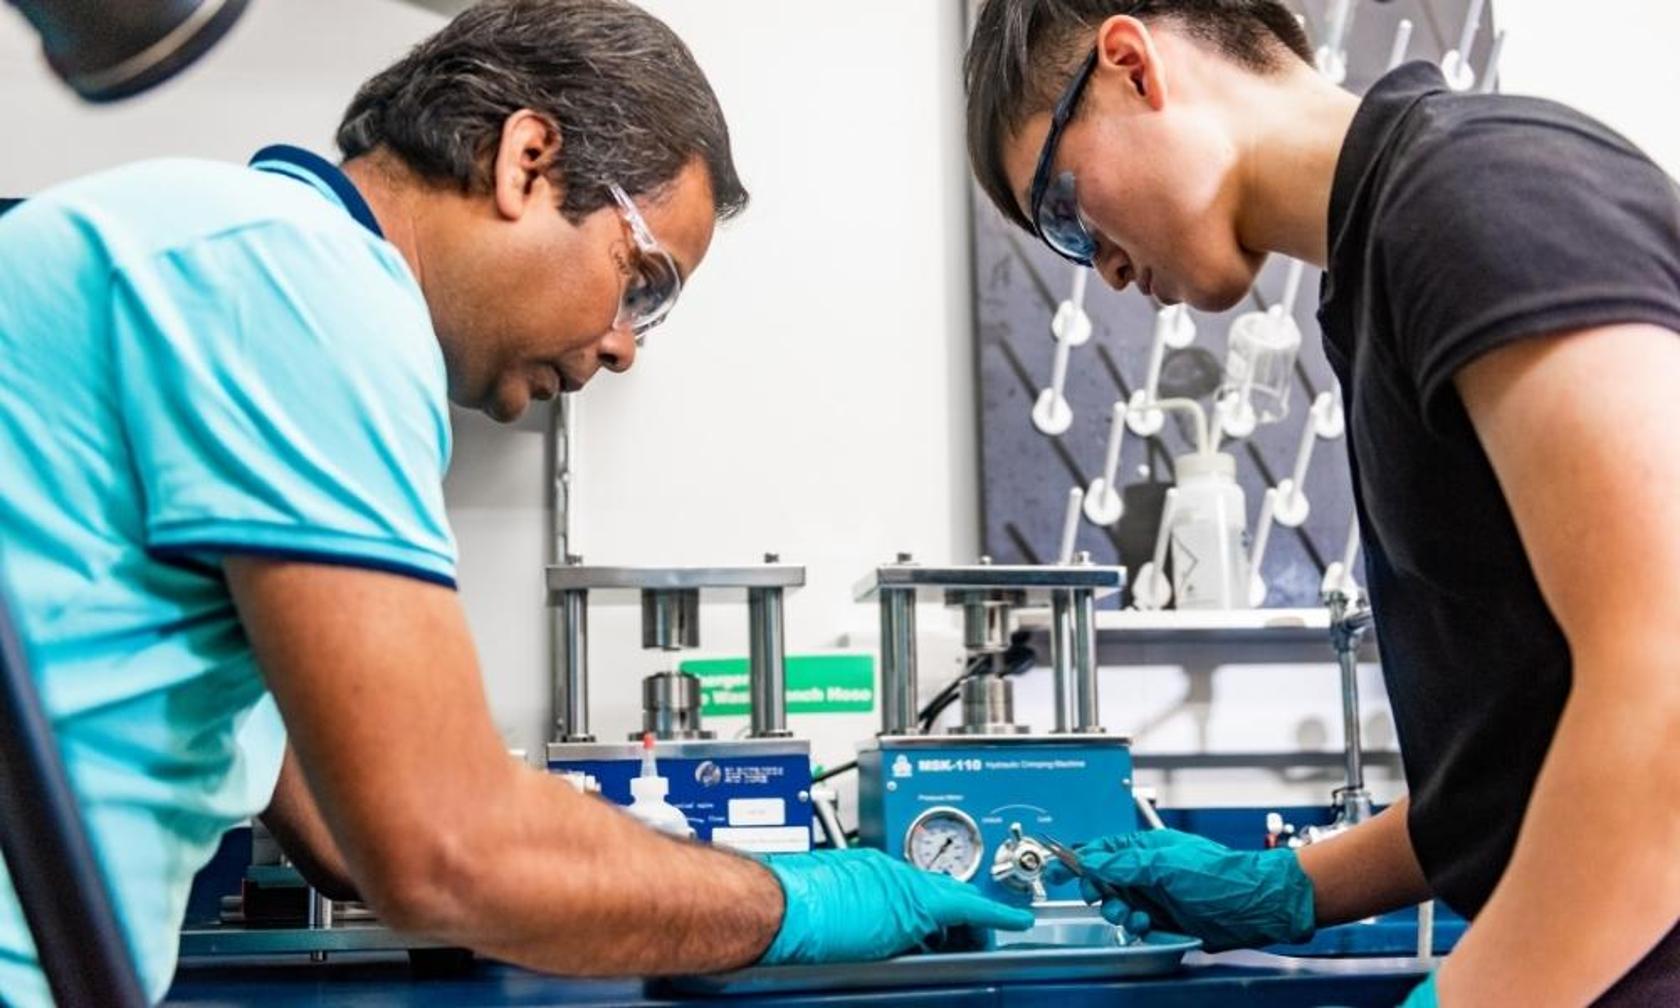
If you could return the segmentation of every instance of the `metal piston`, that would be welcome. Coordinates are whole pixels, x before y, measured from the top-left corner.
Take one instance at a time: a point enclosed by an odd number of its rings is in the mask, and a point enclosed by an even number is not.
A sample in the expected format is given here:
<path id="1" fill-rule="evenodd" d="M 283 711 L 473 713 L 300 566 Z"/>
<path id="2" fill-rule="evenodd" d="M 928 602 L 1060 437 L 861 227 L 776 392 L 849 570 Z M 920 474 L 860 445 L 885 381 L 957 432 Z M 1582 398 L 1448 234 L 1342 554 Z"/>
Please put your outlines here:
<path id="1" fill-rule="evenodd" d="M 1013 683 L 997 674 L 989 673 L 965 680 L 961 686 L 962 723 L 950 729 L 950 734 L 967 735 L 991 735 L 1026 734 L 1029 730 L 1027 726 L 1015 723 L 1013 715 Z"/>
<path id="2" fill-rule="evenodd" d="M 643 730 L 630 736 L 632 740 L 641 738 L 643 733 L 652 733 L 658 740 L 711 739 L 714 733 L 701 727 L 702 692 L 700 680 L 692 674 L 666 670 L 643 679 Z"/>

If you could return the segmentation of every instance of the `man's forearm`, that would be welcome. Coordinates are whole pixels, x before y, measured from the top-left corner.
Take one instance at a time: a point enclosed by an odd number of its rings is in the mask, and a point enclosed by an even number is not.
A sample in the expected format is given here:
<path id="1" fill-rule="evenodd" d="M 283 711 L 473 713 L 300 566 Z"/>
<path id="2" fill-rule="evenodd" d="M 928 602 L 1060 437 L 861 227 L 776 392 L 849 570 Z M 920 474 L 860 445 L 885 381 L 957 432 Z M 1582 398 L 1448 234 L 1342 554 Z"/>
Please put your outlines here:
<path id="1" fill-rule="evenodd" d="M 676 840 L 653 832 L 604 801 L 582 795 L 552 775 L 517 767 L 512 774 L 508 794 L 489 800 L 478 827 L 463 836 L 463 862 L 436 880 L 451 889 L 442 902 L 455 909 L 428 932 L 512 963 L 572 975 L 649 975 L 716 971 L 756 962 L 774 938 L 783 916 L 783 890 L 770 872 L 755 861 L 703 845 Z"/>
<path id="2" fill-rule="evenodd" d="M 260 817 L 287 856 L 309 884 L 333 900 L 357 900 L 359 895 L 344 860 L 322 818 L 293 752 L 289 745 L 285 752 L 281 771 L 270 806 Z"/>
<path id="3" fill-rule="evenodd" d="M 1320 927 L 1350 922 L 1430 899 L 1430 890 L 1411 845 L 1406 822 L 1408 800 L 1403 798 L 1369 821 L 1335 838 L 1306 846 L 1299 851 L 1300 866 L 1313 879 L 1316 921 Z"/>
<path id="4" fill-rule="evenodd" d="M 1680 687 L 1671 683 L 1675 651 L 1645 642 L 1645 654 L 1577 655 L 1576 683 L 1534 791 L 1510 864 L 1489 902 L 1440 974 L 1440 1001 L 1447 1006 L 1492 1004 L 1575 1005 L 1591 1002 L 1634 965 L 1674 926 L 1680 915 L 1680 772 L 1674 761 L 1673 743 L 1680 734 Z M 1619 671 L 1642 665 L 1658 675 L 1627 676 Z M 1641 678 L 1655 688 L 1630 689 L 1621 684 Z"/>

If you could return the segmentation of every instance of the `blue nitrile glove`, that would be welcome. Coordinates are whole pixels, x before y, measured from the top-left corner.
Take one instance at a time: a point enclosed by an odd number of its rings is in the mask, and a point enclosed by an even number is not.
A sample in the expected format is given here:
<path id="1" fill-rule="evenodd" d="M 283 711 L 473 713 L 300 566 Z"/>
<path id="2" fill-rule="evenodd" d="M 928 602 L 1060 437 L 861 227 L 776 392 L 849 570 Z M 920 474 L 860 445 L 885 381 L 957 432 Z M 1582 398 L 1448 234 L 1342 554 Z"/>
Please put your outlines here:
<path id="1" fill-rule="evenodd" d="M 974 888 L 947 876 L 927 872 L 868 848 L 771 856 L 765 863 L 783 887 L 786 908 L 781 928 L 760 962 L 767 964 L 865 961 L 890 957 L 909 950 L 943 929 L 960 926 L 1018 931 L 1030 928 L 1035 920 L 1031 911 L 998 903 L 981 896 Z"/>
<path id="2" fill-rule="evenodd" d="M 1424 983 L 1415 988 L 1399 1008 L 1438 1008 L 1438 1000 L 1435 974 L 1431 973 Z"/>
<path id="3" fill-rule="evenodd" d="M 1175 830 L 1159 829 L 1103 838 L 1076 848 L 1084 869 L 1110 886 L 1116 895 L 1105 898 L 1088 879 L 1080 881 L 1082 894 L 1088 902 L 1100 903 L 1104 919 L 1139 933 L 1136 911 L 1146 913 L 1152 926 L 1201 938 L 1208 952 L 1305 941 L 1315 932 L 1315 907 L 1312 883 L 1292 850 L 1242 851 L 1227 848 L 1204 838 Z M 1050 868 L 1051 882 L 1064 882 L 1071 876 L 1058 862 Z"/>

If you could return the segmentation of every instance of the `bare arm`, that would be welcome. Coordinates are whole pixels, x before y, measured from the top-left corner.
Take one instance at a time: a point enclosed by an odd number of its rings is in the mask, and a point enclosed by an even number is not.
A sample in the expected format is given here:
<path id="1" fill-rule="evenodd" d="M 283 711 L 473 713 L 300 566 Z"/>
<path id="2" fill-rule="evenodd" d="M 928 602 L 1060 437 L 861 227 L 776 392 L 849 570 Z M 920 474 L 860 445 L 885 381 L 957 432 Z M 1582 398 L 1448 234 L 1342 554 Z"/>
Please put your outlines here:
<path id="1" fill-rule="evenodd" d="M 333 900 L 356 900 L 360 898 L 345 862 L 324 821 L 303 777 L 294 752 L 288 744 L 273 799 L 261 819 L 280 846 L 309 884 Z"/>
<path id="2" fill-rule="evenodd" d="M 308 786 L 360 892 L 390 924 L 533 968 L 579 975 L 646 974 L 718 970 L 753 962 L 776 936 L 784 895 L 774 877 L 755 861 L 655 834 L 615 808 L 508 757 L 493 727 L 464 616 L 454 592 L 418 580 L 352 568 L 234 557 L 225 562 L 229 583 L 262 670 L 279 704 Z"/>
<path id="3" fill-rule="evenodd" d="M 1680 770 L 1672 754 L 1680 733 L 1680 620 L 1674 604 L 1680 557 L 1680 335 L 1652 326 L 1618 326 L 1511 345 L 1491 353 L 1461 371 L 1456 383 L 1506 495 L 1545 598 L 1570 642 L 1574 684 L 1529 804 L 1511 862 L 1489 902 L 1438 977 L 1443 1005 L 1588 1003 L 1639 961 L 1680 917 Z"/>
<path id="4" fill-rule="evenodd" d="M 1316 923 L 1321 927 L 1341 924 L 1419 903 L 1432 896 L 1411 844 L 1407 827 L 1408 799 L 1402 799 L 1372 819 L 1336 837 L 1303 847 L 1298 854 L 1301 867 L 1313 879 Z"/>

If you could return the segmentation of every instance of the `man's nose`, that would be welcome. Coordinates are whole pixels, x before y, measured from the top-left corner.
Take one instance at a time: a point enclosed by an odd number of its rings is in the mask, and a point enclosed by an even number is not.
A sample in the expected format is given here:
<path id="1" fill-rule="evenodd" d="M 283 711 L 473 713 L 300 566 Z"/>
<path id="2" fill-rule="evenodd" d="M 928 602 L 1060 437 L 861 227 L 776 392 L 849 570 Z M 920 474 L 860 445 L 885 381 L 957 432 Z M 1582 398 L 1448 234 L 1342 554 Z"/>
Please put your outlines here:
<path id="1" fill-rule="evenodd" d="M 631 327 L 627 323 L 614 326 L 602 339 L 598 347 L 597 359 L 602 366 L 614 373 L 624 373 L 632 367 L 637 353 L 636 337 Z"/>

